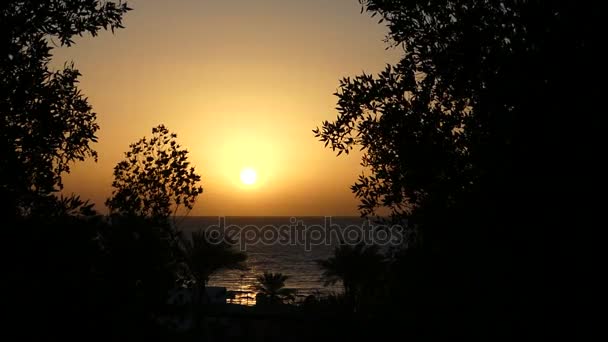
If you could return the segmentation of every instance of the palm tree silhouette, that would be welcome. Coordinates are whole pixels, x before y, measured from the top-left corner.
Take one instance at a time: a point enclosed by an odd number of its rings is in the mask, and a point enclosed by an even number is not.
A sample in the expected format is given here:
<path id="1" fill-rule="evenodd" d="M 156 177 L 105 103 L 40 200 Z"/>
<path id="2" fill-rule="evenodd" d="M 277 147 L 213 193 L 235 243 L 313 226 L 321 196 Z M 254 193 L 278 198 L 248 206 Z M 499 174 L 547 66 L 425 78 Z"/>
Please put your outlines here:
<path id="1" fill-rule="evenodd" d="M 323 271 L 322 276 L 325 286 L 333 285 L 340 281 L 343 284 L 344 296 L 347 301 L 352 307 L 354 311 L 357 311 L 363 293 L 374 287 L 378 287 L 377 283 L 385 267 L 385 258 L 380 252 L 378 247 L 374 245 L 368 246 L 363 244 L 351 245 L 343 244 L 335 248 L 333 256 L 325 260 L 318 260 L 317 263 Z"/>
<path id="2" fill-rule="evenodd" d="M 285 281 L 290 277 L 281 273 L 274 273 L 264 272 L 264 274 L 257 277 L 258 284 L 254 287 L 258 294 L 256 298 L 260 300 L 262 303 L 275 304 L 281 304 L 287 301 L 291 301 L 295 300 L 296 289 L 285 288 Z"/>
<path id="3" fill-rule="evenodd" d="M 243 270 L 247 269 L 245 262 L 248 256 L 245 253 L 232 249 L 233 243 L 229 237 L 220 235 L 214 236 L 202 230 L 191 233 L 191 239 L 183 239 L 182 242 L 185 262 L 191 275 L 194 279 L 196 283 L 196 294 L 193 303 L 195 306 L 194 313 L 197 317 L 196 322 L 202 330 L 202 321 L 204 314 L 203 310 L 205 305 L 208 301 L 206 294 L 206 285 L 213 274 L 221 270 L 228 269 L 236 269 Z"/>

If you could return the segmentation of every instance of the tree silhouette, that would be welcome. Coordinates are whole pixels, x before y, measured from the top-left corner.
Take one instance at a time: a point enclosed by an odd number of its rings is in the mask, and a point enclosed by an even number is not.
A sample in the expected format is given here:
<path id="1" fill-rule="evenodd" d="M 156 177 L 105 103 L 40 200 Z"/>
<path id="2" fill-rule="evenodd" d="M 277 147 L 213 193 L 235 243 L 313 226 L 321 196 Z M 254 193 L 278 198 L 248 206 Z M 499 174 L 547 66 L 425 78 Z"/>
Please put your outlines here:
<path id="1" fill-rule="evenodd" d="M 187 159 L 187 150 L 183 149 L 176 141 L 177 135 L 171 132 L 162 124 L 152 129 L 153 135 L 151 139 L 143 138 L 130 146 L 131 150 L 125 153 L 126 159 L 118 163 L 114 170 L 113 192 L 111 197 L 105 202 L 111 213 L 123 216 L 148 218 L 160 223 L 166 222 L 171 215 L 177 213 L 180 206 L 191 210 L 198 195 L 203 192 L 202 187 L 197 185 L 201 178 L 190 165 Z"/>
<path id="2" fill-rule="evenodd" d="M 342 79 L 337 93 L 339 114 L 335 121 L 326 121 L 314 131 L 319 139 L 341 155 L 357 147 L 365 152 L 361 162 L 367 170 L 351 188 L 361 200 L 360 210 L 363 215 L 373 214 L 378 207 L 389 207 L 395 216 L 402 217 L 433 208 L 433 211 L 458 209 L 496 217 L 499 211 L 506 214 L 514 205 L 513 197 L 516 187 L 513 164 L 516 151 L 525 157 L 532 151 L 514 150 L 516 142 L 538 142 L 545 133 L 558 145 L 557 131 L 550 131 L 548 127 L 557 123 L 547 115 L 565 117 L 571 112 L 585 115 L 593 90 L 582 87 L 566 91 L 575 80 L 560 71 L 566 66 L 596 62 L 598 57 L 592 53 L 597 43 L 596 34 L 587 18 L 588 10 L 583 6 L 558 3 L 544 4 L 534 1 L 483 2 L 477 1 L 432 1 L 362 0 L 363 7 L 389 24 L 389 43 L 403 47 L 403 59 L 395 66 L 388 66 L 376 77 L 367 74 Z M 580 103 L 572 100 L 566 105 L 561 98 L 586 99 Z M 530 166 L 536 166 L 540 162 L 538 158 L 530 158 Z"/>
<path id="3" fill-rule="evenodd" d="M 99 30 L 121 28 L 122 16 L 131 9 L 125 3 L 93 0 L 58 1 L 21 1 L 7 0 L 0 3 L 0 45 L 4 48 L 0 58 L 0 165 L 0 196 L 3 201 L 1 216 L 8 218 L 18 216 L 29 215 L 39 200 L 48 201 L 53 193 L 62 189 L 62 174 L 70 172 L 70 163 L 90 157 L 96 158 L 97 154 L 90 145 L 98 140 L 95 135 L 98 128 L 96 116 L 86 98 L 77 87 L 79 73 L 72 63 L 66 63 L 63 69 L 56 71 L 49 70 L 54 39 L 58 39 L 61 45 L 70 46 L 74 36 L 89 33 L 94 36 Z"/>
<path id="4" fill-rule="evenodd" d="M 243 270 L 247 268 L 245 263 L 247 256 L 245 253 L 234 250 L 233 245 L 229 242 L 229 237 L 220 236 L 216 236 L 201 230 L 192 232 L 190 239 L 183 238 L 182 244 L 185 256 L 185 260 L 190 272 L 194 279 L 201 295 L 204 295 L 206 285 L 212 275 L 221 270 L 228 269 L 238 269 Z"/>
<path id="5" fill-rule="evenodd" d="M 404 49 L 400 63 L 388 66 L 376 76 L 365 74 L 341 80 L 338 92 L 338 117 L 314 130 L 316 136 L 340 155 L 355 148 L 363 150 L 362 164 L 366 170 L 351 188 L 360 201 L 361 215 L 372 215 L 380 208 L 389 208 L 395 220 L 406 218 L 417 227 L 422 251 L 418 260 L 426 265 L 419 276 L 426 278 L 420 288 L 427 292 L 427 308 L 435 304 L 444 311 L 445 323 L 453 316 L 463 320 L 483 319 L 486 330 L 502 322 L 512 322 L 520 317 L 503 317 L 505 313 L 527 304 L 524 296 L 530 283 L 520 273 L 530 266 L 523 255 L 538 247 L 520 236 L 521 232 L 536 237 L 541 228 L 560 214 L 555 209 L 571 210 L 562 198 L 584 198 L 581 182 L 591 186 L 589 176 L 578 177 L 582 170 L 592 170 L 598 155 L 595 113 L 601 112 L 601 94 L 595 84 L 598 70 L 603 70 L 605 62 L 600 60 L 600 20 L 596 15 L 598 8 L 571 3 L 532 1 L 426 1 L 362 0 L 363 8 L 387 23 L 390 30 L 387 42 Z M 476 318 L 446 312 L 465 305 Z M 522 224 L 519 214 L 532 217 Z M 502 293 L 499 299 L 493 293 Z"/>
<path id="6" fill-rule="evenodd" d="M 290 277 L 279 273 L 274 273 L 264 272 L 264 274 L 257 277 L 258 284 L 255 286 L 255 290 L 259 292 L 256 297 L 256 303 L 265 304 L 282 304 L 288 301 L 293 301 L 295 298 L 296 289 L 285 288 L 285 281 Z"/>
<path id="7" fill-rule="evenodd" d="M 333 255 L 329 258 L 325 260 L 320 260 L 317 262 L 319 266 L 323 271 L 322 278 L 325 282 L 325 286 L 341 282 L 343 286 L 345 298 L 355 311 L 359 309 L 363 295 L 371 295 L 370 290 L 380 287 L 380 282 L 382 275 L 385 270 L 385 258 L 379 251 L 378 247 L 374 245 L 366 246 L 363 244 L 358 244 L 354 246 L 343 244 L 335 248 Z"/>
<path id="8" fill-rule="evenodd" d="M 182 243 L 183 255 L 190 275 L 195 282 L 196 295 L 193 302 L 195 319 L 196 324 L 195 328 L 201 335 L 203 330 L 203 320 L 205 313 L 205 306 L 208 301 L 206 293 L 206 286 L 211 276 L 220 270 L 231 269 L 245 270 L 247 255 L 242 252 L 234 250 L 229 237 L 223 236 L 217 236 L 201 230 L 191 233 L 191 239 L 182 238 Z"/>

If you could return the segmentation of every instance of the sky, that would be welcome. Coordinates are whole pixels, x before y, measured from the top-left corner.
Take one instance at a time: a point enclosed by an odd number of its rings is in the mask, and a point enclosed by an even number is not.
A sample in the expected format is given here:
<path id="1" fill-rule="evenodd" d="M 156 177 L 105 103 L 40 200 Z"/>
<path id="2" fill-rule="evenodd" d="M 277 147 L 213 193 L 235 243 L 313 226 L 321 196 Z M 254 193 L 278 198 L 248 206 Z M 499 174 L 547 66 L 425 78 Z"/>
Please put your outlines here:
<path id="1" fill-rule="evenodd" d="M 378 73 L 388 63 L 394 64 L 402 53 L 397 49 L 388 49 L 384 39 L 388 29 L 366 13 L 360 14 L 361 6 L 356 0 L 132 0 L 128 4 L 134 9 L 124 16 L 125 29 L 102 33 L 94 38 L 83 36 L 71 48 L 61 47 L 54 51 L 54 67 L 58 68 L 68 61 L 73 61 L 82 74 L 80 87 L 97 114 L 100 131 L 94 149 L 100 154 L 97 163 L 91 160 L 75 164 L 64 180 L 64 193 L 75 193 L 94 202 L 98 211 L 107 212 L 103 202 L 110 196 L 113 167 L 122 159 L 130 144 L 151 133 L 152 127 L 162 124 L 178 135 L 178 142 L 189 150 L 189 159 L 201 176 L 204 192 L 189 215 L 232 216 L 318 216 L 357 215 L 358 201 L 349 189 L 362 171 L 359 153 L 338 157 L 315 138 L 312 130 L 324 120 L 334 120 L 337 114 L 335 93 L 341 78 L 366 73 Z M 253 184 L 244 184 L 239 177 L 244 168 L 254 169 L 258 177 Z"/>

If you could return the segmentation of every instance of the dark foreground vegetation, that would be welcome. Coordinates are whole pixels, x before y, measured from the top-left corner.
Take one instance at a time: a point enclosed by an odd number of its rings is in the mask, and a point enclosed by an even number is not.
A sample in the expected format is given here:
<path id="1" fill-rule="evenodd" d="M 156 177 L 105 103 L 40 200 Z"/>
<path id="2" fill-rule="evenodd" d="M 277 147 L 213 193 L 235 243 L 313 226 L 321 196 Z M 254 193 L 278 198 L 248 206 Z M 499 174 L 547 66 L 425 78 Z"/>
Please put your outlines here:
<path id="1" fill-rule="evenodd" d="M 416 339 L 474 337 L 492 340 L 544 335 L 550 287 L 543 287 L 546 227 L 555 227 L 561 221 L 577 228 L 575 201 L 587 197 L 582 189 L 591 189 L 593 170 L 580 177 L 596 161 L 596 116 L 600 114 L 600 88 L 595 86 L 601 68 L 598 7 L 552 1 L 433 1 L 361 0 L 364 9 L 389 26 L 388 44 L 404 48 L 403 59 L 378 74 L 342 79 L 338 92 L 338 117 L 315 130 L 316 137 L 339 154 L 362 147 L 367 171 L 351 188 L 361 201 L 360 214 L 372 217 L 380 208 L 389 209 L 393 223 L 408 222 L 407 244 L 383 254 L 374 246 L 340 247 L 331 259 L 318 262 L 326 282 L 343 284 L 344 293 L 333 298 L 309 298 L 295 306 L 283 275 L 261 275 L 256 308 L 216 309 L 203 295 L 210 275 L 223 268 L 241 268 L 246 257 L 226 245 L 209 243 L 202 232 L 186 238 L 176 231 L 171 221 L 178 209 L 190 209 L 201 191 L 200 178 L 187 162 L 187 152 L 165 126 L 154 127 L 151 138 L 134 143 L 115 169 L 112 195 L 106 203 L 111 215 L 100 216 L 92 205 L 76 196 L 61 196 L 62 179 L 73 163 L 98 156 L 91 146 L 98 130 L 95 113 L 77 87 L 78 71 L 70 64 L 57 71 L 49 71 L 53 42 L 69 46 L 77 35 L 121 28 L 122 17 L 130 10 L 126 4 L 92 0 L 6 1 L 0 2 L 0 181 L 3 274 L 6 322 L 20 338 L 116 340 L 224 338 L 234 333 L 243 340 L 310 340 L 320 336 L 340 339 L 391 336 Z M 166 301 L 169 291 L 177 287 L 196 288 L 199 295 L 190 309 L 195 321 L 190 330 L 181 334 L 164 325 L 161 318 L 173 314 Z"/>

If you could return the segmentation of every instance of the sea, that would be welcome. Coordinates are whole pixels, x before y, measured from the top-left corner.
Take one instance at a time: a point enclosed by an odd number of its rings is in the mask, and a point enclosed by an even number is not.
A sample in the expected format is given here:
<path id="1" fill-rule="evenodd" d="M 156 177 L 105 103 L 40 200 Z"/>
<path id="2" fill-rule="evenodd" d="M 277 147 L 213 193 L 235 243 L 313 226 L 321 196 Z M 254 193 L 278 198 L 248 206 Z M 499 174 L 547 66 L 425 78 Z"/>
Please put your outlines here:
<path id="1" fill-rule="evenodd" d="M 320 295 L 334 294 L 341 292 L 341 284 L 325 286 L 321 278 L 322 272 L 317 263 L 318 260 L 326 259 L 331 256 L 336 246 L 350 238 L 356 238 L 356 232 L 371 226 L 373 221 L 356 217 L 244 217 L 228 217 L 208 216 L 200 217 L 189 216 L 178 219 L 176 226 L 186 237 L 194 231 L 205 230 L 210 233 L 220 231 L 235 237 L 233 248 L 247 253 L 246 270 L 223 270 L 213 275 L 210 279 L 208 286 L 223 287 L 238 294 L 237 301 L 241 304 L 254 304 L 256 278 L 265 272 L 279 272 L 289 277 L 286 282 L 286 287 L 297 289 L 297 298 L 302 299 L 311 294 Z M 349 229 L 351 231 L 348 236 L 344 235 Z M 336 235 L 339 230 L 343 235 Z"/>

